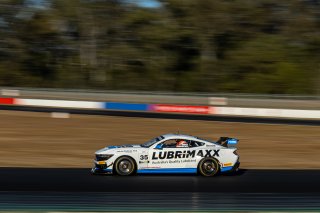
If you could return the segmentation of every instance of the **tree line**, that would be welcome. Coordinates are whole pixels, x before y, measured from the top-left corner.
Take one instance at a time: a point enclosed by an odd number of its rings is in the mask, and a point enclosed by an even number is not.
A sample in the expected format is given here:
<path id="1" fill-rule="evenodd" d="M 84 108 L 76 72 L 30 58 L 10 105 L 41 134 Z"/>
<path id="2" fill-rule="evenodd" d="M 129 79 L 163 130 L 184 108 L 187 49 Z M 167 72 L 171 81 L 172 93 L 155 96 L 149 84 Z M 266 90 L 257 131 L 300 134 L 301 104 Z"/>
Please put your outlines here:
<path id="1" fill-rule="evenodd" d="M 1 0 L 0 5 L 0 86 L 67 88 L 84 88 L 126 90 L 203 92 L 216 92 L 280 94 L 320 94 L 320 0 L 161 0 L 159 7 L 147 8 L 135 4 L 131 1 L 111 0 L 48 0 L 45 5 L 31 4 L 24 0 Z"/>

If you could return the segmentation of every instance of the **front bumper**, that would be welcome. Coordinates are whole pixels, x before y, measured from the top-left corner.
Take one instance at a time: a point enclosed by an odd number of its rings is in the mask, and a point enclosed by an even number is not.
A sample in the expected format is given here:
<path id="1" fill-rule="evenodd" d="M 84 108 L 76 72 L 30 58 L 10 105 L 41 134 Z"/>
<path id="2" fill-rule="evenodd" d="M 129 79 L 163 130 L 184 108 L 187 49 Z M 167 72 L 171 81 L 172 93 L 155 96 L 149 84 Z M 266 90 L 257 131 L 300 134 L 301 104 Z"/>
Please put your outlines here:
<path id="1" fill-rule="evenodd" d="M 91 170 L 91 173 L 94 174 L 112 174 L 112 169 L 102 169 L 95 167 L 94 166 Z"/>
<path id="2" fill-rule="evenodd" d="M 112 172 L 112 167 L 110 166 L 114 165 L 112 163 L 108 166 L 107 167 L 107 163 L 103 164 L 98 164 L 96 161 L 95 164 L 93 168 L 91 169 L 91 173 L 94 174 L 111 174 Z"/>

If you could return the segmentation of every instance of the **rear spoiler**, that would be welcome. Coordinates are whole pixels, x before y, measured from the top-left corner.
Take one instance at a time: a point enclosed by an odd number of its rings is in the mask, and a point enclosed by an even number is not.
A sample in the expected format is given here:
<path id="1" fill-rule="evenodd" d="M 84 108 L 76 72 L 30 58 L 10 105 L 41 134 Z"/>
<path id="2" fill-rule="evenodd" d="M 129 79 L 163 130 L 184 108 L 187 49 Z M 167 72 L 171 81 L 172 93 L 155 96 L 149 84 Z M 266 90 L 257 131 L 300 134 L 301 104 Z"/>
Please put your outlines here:
<path id="1" fill-rule="evenodd" d="M 220 137 L 220 139 L 215 143 L 219 143 L 218 144 L 228 148 L 236 147 L 238 143 L 239 140 L 235 138 L 224 137 Z"/>

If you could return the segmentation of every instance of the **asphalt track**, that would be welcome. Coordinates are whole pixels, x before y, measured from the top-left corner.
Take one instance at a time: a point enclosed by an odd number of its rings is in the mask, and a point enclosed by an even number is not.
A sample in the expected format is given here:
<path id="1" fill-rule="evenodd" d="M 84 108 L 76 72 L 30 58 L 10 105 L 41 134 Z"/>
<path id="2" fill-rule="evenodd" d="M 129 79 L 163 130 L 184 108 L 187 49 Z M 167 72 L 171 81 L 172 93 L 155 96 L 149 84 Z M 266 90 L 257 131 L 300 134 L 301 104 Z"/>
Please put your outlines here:
<path id="1" fill-rule="evenodd" d="M 214 192 L 247 193 L 320 193 L 320 170 L 240 170 L 237 174 L 231 175 L 220 175 L 216 177 L 210 178 L 194 175 L 138 175 L 130 177 L 115 176 L 109 175 L 90 175 L 90 168 L 84 169 L 48 169 L 26 168 L 0 168 L 0 187 L 1 191 L 40 191 L 79 192 Z"/>
<path id="2" fill-rule="evenodd" d="M 166 119 L 172 119 L 195 120 L 202 120 L 213 121 L 230 122 L 255 123 L 276 124 L 297 125 L 301 125 L 320 126 L 320 120 L 300 119 L 280 118 L 258 117 L 233 116 L 211 115 L 184 114 L 166 113 L 145 112 L 137 111 L 128 111 L 106 110 L 97 110 L 75 109 L 47 107 L 20 106 L 9 105 L 0 105 L 0 110 L 30 111 L 31 112 L 63 112 L 75 114 L 98 115 L 112 116 L 133 117 L 153 118 Z"/>
<path id="3" fill-rule="evenodd" d="M 275 210 L 287 210 L 320 211 L 320 170 L 241 170 L 237 173 L 232 175 L 221 175 L 211 178 L 194 175 L 140 175 L 125 177 L 106 175 L 90 175 L 90 168 L 74 169 L 0 168 L 0 210 L 42 210 L 103 211 L 206 211 Z"/>

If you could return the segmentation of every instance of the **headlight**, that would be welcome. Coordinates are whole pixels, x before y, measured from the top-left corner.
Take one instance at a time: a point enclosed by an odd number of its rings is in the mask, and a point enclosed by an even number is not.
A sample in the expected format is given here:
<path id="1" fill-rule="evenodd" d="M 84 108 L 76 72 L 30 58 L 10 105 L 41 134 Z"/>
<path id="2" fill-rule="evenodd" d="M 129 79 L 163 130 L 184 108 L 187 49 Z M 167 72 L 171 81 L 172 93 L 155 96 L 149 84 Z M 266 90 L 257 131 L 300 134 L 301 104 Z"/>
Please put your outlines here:
<path id="1" fill-rule="evenodd" d="M 96 154 L 96 161 L 104 161 L 109 159 L 114 155 L 112 154 Z"/>

